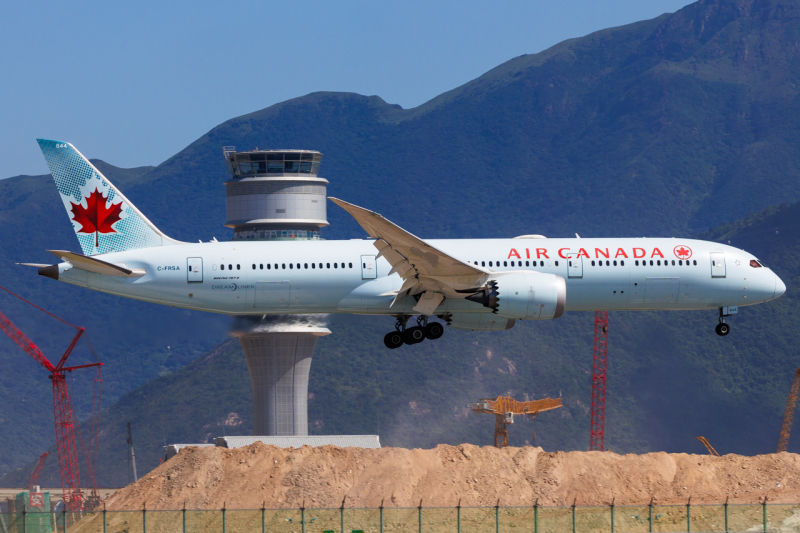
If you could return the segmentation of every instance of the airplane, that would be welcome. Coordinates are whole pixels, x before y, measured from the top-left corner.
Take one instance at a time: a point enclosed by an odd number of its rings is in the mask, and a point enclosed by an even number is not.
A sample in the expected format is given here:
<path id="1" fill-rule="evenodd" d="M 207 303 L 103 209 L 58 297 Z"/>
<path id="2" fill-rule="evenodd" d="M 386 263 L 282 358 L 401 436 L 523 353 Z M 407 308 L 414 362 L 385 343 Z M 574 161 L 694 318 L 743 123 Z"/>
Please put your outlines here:
<path id="1" fill-rule="evenodd" d="M 367 240 L 244 241 L 183 243 L 167 236 L 150 221 L 68 141 L 38 140 L 83 252 L 50 250 L 60 261 L 54 264 L 22 263 L 39 268 L 39 275 L 90 289 L 157 304 L 232 315 L 340 313 L 394 316 L 395 329 L 384 336 L 384 344 L 392 349 L 442 337 L 444 325 L 430 318 L 435 316 L 454 329 L 489 331 L 511 329 L 517 320 L 554 320 L 567 311 L 621 310 L 720 310 L 716 333 L 723 337 L 731 331 L 726 319 L 738 312 L 738 307 L 766 302 L 780 297 L 787 290 L 780 278 L 753 255 L 725 244 L 688 239 L 656 238 L 549 238 L 538 235 L 496 239 L 420 239 L 372 211 L 335 198 L 329 199 L 348 212 L 370 236 Z"/>

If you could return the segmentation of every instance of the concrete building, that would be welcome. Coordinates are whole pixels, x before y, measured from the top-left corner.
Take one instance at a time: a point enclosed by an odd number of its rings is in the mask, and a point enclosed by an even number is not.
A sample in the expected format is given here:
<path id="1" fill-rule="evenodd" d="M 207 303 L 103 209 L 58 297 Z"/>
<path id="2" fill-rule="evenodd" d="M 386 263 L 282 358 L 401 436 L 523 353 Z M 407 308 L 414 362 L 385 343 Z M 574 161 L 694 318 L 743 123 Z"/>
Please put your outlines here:
<path id="1" fill-rule="evenodd" d="M 226 192 L 227 226 L 234 229 L 233 240 L 320 240 L 320 229 L 328 224 L 326 215 L 327 179 L 317 177 L 322 154 L 316 151 L 298 150 L 258 150 L 238 153 L 234 147 L 224 147 L 223 152 L 230 176 L 225 184 Z M 318 338 L 331 333 L 329 329 L 294 317 L 272 317 L 261 320 L 240 320 L 232 333 L 239 339 L 246 357 L 252 388 L 254 436 L 308 436 L 307 404 L 309 375 L 313 353 Z"/>

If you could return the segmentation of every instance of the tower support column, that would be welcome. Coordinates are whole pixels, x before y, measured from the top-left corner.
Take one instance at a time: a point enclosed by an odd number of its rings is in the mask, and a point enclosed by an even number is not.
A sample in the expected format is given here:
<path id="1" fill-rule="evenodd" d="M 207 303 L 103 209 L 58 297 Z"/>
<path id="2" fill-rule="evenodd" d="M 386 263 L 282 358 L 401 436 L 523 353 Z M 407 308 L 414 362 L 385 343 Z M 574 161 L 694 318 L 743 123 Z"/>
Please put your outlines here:
<path id="1" fill-rule="evenodd" d="M 258 436 L 308 436 L 307 406 L 308 392 L 308 382 L 313 352 L 319 337 L 330 334 L 328 328 L 303 325 L 293 326 L 282 324 L 274 331 L 258 328 L 251 331 L 236 331 L 231 334 L 239 339 L 245 355 L 250 376 L 253 407 L 253 435 Z"/>

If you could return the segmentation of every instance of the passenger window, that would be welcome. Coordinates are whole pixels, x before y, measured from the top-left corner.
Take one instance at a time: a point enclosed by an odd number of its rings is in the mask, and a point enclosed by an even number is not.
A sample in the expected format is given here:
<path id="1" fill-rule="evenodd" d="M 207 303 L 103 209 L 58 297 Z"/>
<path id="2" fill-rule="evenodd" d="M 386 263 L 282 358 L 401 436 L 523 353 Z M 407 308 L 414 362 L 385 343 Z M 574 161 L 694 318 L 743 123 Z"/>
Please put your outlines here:
<path id="1" fill-rule="evenodd" d="M 526 267 L 529 266 L 529 261 L 526 261 L 525 264 Z"/>
<path id="2" fill-rule="evenodd" d="M 661 261 L 659 260 L 657 260 L 657 266 L 661 266 Z"/>
<path id="3" fill-rule="evenodd" d="M 621 266 L 624 266 L 624 260 L 621 260 L 620 263 Z"/>
<path id="4" fill-rule="evenodd" d="M 672 266 L 675 266 L 675 260 L 672 260 Z"/>
<path id="5" fill-rule="evenodd" d="M 323 263 L 319 263 L 319 268 L 322 269 L 323 267 Z"/>
<path id="6" fill-rule="evenodd" d="M 262 264 L 259 265 L 260 269 L 261 270 L 265 269 L 264 268 L 264 265 Z"/>
<path id="7" fill-rule="evenodd" d="M 489 266 L 491 267 L 493 266 L 493 262 L 491 261 L 489 261 Z"/>
<path id="8" fill-rule="evenodd" d="M 695 266 L 697 265 L 697 261 L 695 260 L 693 260 L 693 265 Z"/>
<path id="9" fill-rule="evenodd" d="M 653 266 L 654 265 L 654 261 L 652 260 L 650 260 L 650 266 Z"/>
<path id="10" fill-rule="evenodd" d="M 221 270 L 225 270 L 225 265 L 223 264 L 221 264 L 220 267 Z"/>
<path id="11" fill-rule="evenodd" d="M 334 268 L 338 268 L 338 263 L 334 263 L 333 266 L 334 264 Z"/>
<path id="12" fill-rule="evenodd" d="M 613 266 L 617 266 L 617 262 L 615 259 L 613 262 Z"/>
<path id="13" fill-rule="evenodd" d="M 301 264 L 299 263 L 295 266 L 297 266 L 297 269 L 300 269 L 301 268 Z"/>
<path id="14" fill-rule="evenodd" d="M 240 264 L 237 264 L 237 270 L 240 270 Z"/>
<path id="15" fill-rule="evenodd" d="M 316 265 L 315 263 L 312 263 L 311 266 L 312 269 L 315 269 Z"/>
<path id="16" fill-rule="evenodd" d="M 254 270 L 256 269 L 256 265 L 254 264 L 252 264 L 252 269 Z"/>
<path id="17" fill-rule="evenodd" d="M 639 266 L 639 262 L 637 259 L 635 262 L 635 266 Z"/>
<path id="18" fill-rule="evenodd" d="M 293 264 L 290 263 L 289 266 L 290 269 L 293 269 Z"/>
<path id="19" fill-rule="evenodd" d="M 508 265 L 507 261 L 504 261 L 503 264 L 504 267 L 507 267 Z"/>
<path id="20" fill-rule="evenodd" d="M 286 264 L 282 264 L 282 269 L 286 269 Z"/>
<path id="21" fill-rule="evenodd" d="M 327 263 L 327 268 L 331 268 L 330 263 Z"/>
<path id="22" fill-rule="evenodd" d="M 559 261 L 556 260 L 554 263 L 557 268 L 559 265 Z"/>
<path id="23" fill-rule="evenodd" d="M 591 262 L 591 266 L 596 266 L 595 262 L 593 259 Z"/>
<path id="24" fill-rule="evenodd" d="M 271 264 L 267 264 L 267 269 L 271 269 Z M 277 265 L 276 266 L 277 268 Z"/>
<path id="25" fill-rule="evenodd" d="M 679 266 L 682 266 L 683 265 L 683 261 L 681 260 L 679 260 L 678 263 Z"/>
<path id="26" fill-rule="evenodd" d="M 231 264 L 229 264 L 228 267 L 229 270 L 232 270 L 233 268 Z"/>
<path id="27" fill-rule="evenodd" d="M 351 268 L 353 268 L 353 263 L 349 263 L 349 268 L 353 269 Z"/>
<path id="28" fill-rule="evenodd" d="M 308 263 L 305 263 L 304 266 L 305 269 L 308 269 Z"/>
<path id="29" fill-rule="evenodd" d="M 511 261 L 511 266 L 513 267 L 515 266 L 515 262 L 513 261 Z"/>

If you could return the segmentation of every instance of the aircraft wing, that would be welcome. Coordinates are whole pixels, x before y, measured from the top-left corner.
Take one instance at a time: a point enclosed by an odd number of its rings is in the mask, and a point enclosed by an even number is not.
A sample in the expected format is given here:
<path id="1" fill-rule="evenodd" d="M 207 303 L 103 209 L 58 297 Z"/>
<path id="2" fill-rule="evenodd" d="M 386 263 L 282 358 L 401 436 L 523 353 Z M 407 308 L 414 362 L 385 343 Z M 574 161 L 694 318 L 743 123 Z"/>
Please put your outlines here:
<path id="1" fill-rule="evenodd" d="M 492 274 L 490 270 L 456 259 L 396 225 L 379 214 L 338 199 L 331 197 L 332 201 L 347 211 L 375 241 L 374 246 L 379 250 L 378 257 L 383 257 L 393 266 L 390 274 L 396 272 L 405 280 L 394 301 L 408 294 L 412 296 L 428 292 L 421 297 L 415 311 L 421 304 L 420 313 L 429 310 L 432 305 L 441 303 L 444 296 L 454 296 L 461 292 L 477 291 L 484 281 L 486 274 Z"/>

